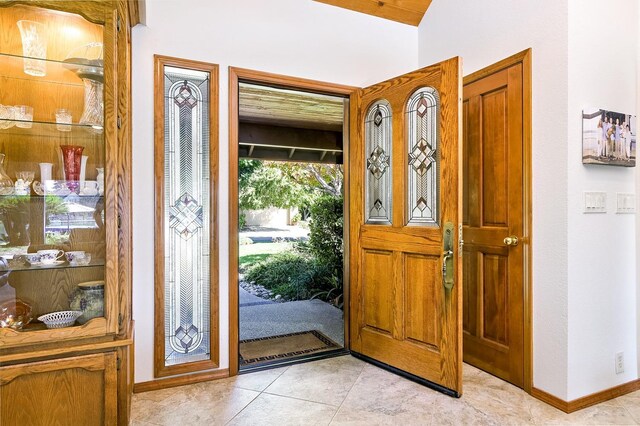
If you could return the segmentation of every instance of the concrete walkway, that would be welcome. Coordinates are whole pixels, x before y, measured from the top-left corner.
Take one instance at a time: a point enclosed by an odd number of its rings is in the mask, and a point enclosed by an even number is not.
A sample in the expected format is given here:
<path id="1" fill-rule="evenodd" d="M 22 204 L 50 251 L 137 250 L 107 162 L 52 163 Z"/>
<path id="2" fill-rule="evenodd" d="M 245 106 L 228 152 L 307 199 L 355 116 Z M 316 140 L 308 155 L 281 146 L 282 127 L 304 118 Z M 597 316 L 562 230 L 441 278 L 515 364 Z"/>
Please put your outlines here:
<path id="1" fill-rule="evenodd" d="M 279 228 L 252 226 L 246 228 L 239 232 L 240 239 L 247 238 L 251 239 L 254 243 L 263 242 L 286 241 L 291 241 L 308 240 L 309 230 L 298 226 L 288 226 Z"/>
<path id="2" fill-rule="evenodd" d="M 277 303 L 270 300 L 264 299 L 248 292 L 240 286 L 239 289 L 239 304 L 241 311 L 244 307 L 251 306 L 268 304 L 272 304 Z"/>
<path id="3" fill-rule="evenodd" d="M 240 340 L 279 335 L 310 330 L 318 330 L 340 345 L 344 346 L 344 333 L 343 312 L 339 309 L 318 299 L 310 300 L 276 303 L 257 298 L 268 303 L 265 304 L 253 304 L 242 306 L 242 296 L 241 296 L 240 317 Z M 240 289 L 240 295 L 245 290 Z M 248 304 L 250 299 L 246 298 Z"/>

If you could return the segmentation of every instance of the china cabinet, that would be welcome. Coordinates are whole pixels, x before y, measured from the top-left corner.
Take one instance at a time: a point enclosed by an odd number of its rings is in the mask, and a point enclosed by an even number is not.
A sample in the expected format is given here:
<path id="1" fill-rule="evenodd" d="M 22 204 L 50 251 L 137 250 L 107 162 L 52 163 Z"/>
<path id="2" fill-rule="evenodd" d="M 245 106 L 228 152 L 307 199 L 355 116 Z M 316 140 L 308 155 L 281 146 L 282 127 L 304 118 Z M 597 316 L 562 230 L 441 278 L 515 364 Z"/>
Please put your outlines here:
<path id="1" fill-rule="evenodd" d="M 130 91 L 130 27 L 137 22 L 137 3 L 132 1 L 0 1 L 0 425 L 77 424 L 128 424 L 132 379 L 133 324 L 131 320 Z"/>

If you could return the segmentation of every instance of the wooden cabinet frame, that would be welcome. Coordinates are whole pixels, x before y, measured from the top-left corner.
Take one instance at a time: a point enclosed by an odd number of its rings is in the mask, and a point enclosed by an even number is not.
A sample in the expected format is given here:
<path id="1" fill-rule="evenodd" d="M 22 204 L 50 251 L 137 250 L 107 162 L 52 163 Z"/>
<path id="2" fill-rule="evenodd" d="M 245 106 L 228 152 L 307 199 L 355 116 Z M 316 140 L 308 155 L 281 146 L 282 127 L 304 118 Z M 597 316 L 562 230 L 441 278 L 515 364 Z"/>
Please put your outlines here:
<path id="1" fill-rule="evenodd" d="M 39 424 L 54 421 L 65 423 L 69 419 L 55 419 L 46 405 L 47 401 L 40 398 L 35 383 L 46 384 L 47 389 L 63 389 L 70 394 L 87 395 L 87 398 L 105 398 L 98 404 L 104 412 L 99 413 L 82 405 L 81 397 L 68 405 L 73 415 L 79 415 L 79 424 L 85 424 L 84 419 L 107 425 L 129 424 L 133 378 L 133 323 L 131 319 L 131 271 L 132 265 L 131 250 L 131 26 L 139 22 L 138 0 L 86 0 L 82 1 L 38 0 L 0 1 L 0 11 L 14 5 L 35 7 L 79 15 L 91 23 L 103 25 L 104 61 L 104 112 L 105 190 L 104 194 L 105 210 L 105 316 L 92 319 L 83 326 L 58 329 L 18 332 L 8 329 L 0 329 L 0 398 L 14 399 L 13 394 L 23 394 L 19 407 L 38 407 L 30 414 L 29 421 Z M 94 375 L 90 386 L 82 382 L 82 372 L 103 373 Z M 19 421 L 21 415 L 9 414 L 1 423 Z M 68 370 L 69 376 L 58 374 Z M 20 387 L 16 389 L 16 380 L 20 381 Z M 99 392 L 99 396 L 90 392 Z"/>
<path id="2" fill-rule="evenodd" d="M 104 193 L 105 241 L 107 255 L 105 259 L 105 294 L 104 317 L 95 318 L 80 327 L 22 332 L 6 329 L 0 329 L 0 347 L 7 348 L 66 340 L 112 335 L 112 340 L 119 331 L 120 316 L 119 311 L 120 296 L 119 291 L 120 286 L 118 278 L 119 266 L 118 245 L 119 231 L 118 218 L 122 216 L 118 211 L 126 194 L 118 192 L 118 145 L 125 146 L 129 144 L 119 142 L 118 122 L 122 123 L 118 108 L 118 70 L 115 56 L 118 50 L 118 37 L 128 19 L 126 15 L 120 18 L 115 2 L 59 1 L 23 1 L 1 2 L 0 6 L 25 5 L 57 10 L 77 14 L 94 23 L 104 25 L 104 113 L 105 187 Z M 124 282 L 123 287 L 130 286 L 130 282 Z"/>

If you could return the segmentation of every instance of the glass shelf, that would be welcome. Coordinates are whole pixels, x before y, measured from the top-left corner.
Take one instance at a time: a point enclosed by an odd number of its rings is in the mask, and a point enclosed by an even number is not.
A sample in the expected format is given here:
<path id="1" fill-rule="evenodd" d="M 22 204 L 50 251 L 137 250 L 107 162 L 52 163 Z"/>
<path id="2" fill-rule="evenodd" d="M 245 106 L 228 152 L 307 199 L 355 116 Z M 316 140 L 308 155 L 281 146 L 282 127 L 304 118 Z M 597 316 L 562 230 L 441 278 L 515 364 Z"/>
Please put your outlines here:
<path id="1" fill-rule="evenodd" d="M 78 76 L 78 72 L 85 72 L 99 79 L 105 73 L 101 61 L 88 61 L 81 58 L 74 58 L 63 61 L 44 59 L 29 58 L 23 56 L 4 53 L 0 53 L 0 76 L 10 78 L 76 86 L 83 86 L 82 80 Z M 41 77 L 32 76 L 24 72 L 24 59 L 31 60 L 44 63 L 46 67 L 46 75 Z"/>
<path id="2" fill-rule="evenodd" d="M 92 260 L 88 265 L 72 265 L 65 261 L 59 264 L 45 265 L 27 265 L 15 267 L 9 266 L 0 265 L 0 272 L 7 272 L 30 271 L 36 271 L 58 269 L 77 269 L 81 268 L 102 267 L 106 264 L 103 259 Z"/>
<path id="3" fill-rule="evenodd" d="M 54 122 L 38 121 L 29 121 L 0 119 L 0 136 L 5 135 L 29 137 L 65 139 L 70 138 L 76 138 L 85 139 L 90 138 L 93 140 L 104 137 L 104 130 L 102 127 L 78 124 L 59 124 Z M 17 127 L 21 123 L 31 124 L 30 128 Z M 66 130 L 59 130 L 57 126 L 60 126 Z M 10 128 L 3 128 L 13 124 Z"/>

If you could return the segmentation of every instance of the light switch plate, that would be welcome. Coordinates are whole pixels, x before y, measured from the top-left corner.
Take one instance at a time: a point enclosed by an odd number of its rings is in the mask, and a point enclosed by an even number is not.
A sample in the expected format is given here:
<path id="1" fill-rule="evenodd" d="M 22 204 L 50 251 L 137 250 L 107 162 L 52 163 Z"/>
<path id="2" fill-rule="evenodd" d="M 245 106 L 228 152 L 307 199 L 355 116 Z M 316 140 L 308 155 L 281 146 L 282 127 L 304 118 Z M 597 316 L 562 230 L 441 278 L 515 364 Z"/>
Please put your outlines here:
<path id="1" fill-rule="evenodd" d="M 606 200 L 607 196 L 607 192 L 602 192 L 584 191 L 584 213 L 606 213 L 607 209 L 607 202 Z"/>
<path id="2" fill-rule="evenodd" d="M 635 213 L 635 194 L 631 193 L 617 193 L 617 203 L 616 214 L 631 214 Z"/>

